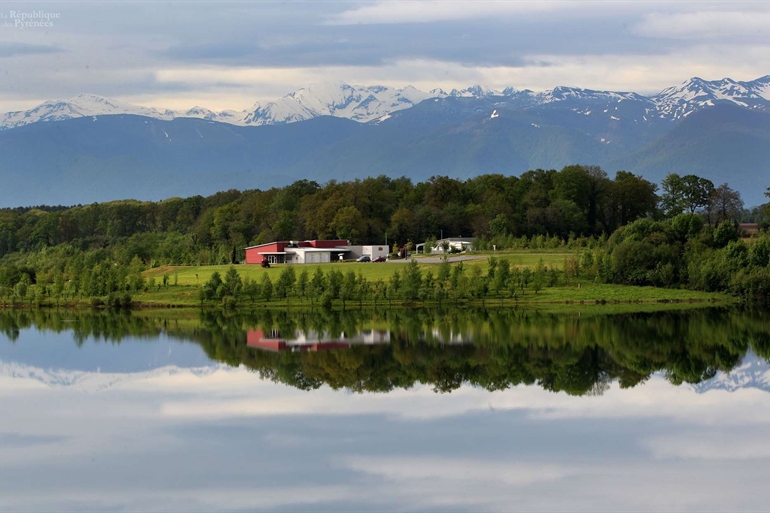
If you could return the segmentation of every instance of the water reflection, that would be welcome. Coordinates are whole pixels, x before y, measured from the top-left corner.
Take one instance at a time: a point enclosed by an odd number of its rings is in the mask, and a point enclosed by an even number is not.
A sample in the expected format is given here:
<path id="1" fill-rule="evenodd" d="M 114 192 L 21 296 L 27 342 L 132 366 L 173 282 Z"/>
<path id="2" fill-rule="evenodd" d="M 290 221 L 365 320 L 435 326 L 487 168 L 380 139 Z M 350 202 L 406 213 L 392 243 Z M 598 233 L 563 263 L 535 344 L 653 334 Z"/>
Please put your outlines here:
<path id="1" fill-rule="evenodd" d="M 615 381 L 622 388 L 634 387 L 660 372 L 672 384 L 707 382 L 720 371 L 728 372 L 735 368 L 750 350 L 764 360 L 770 355 L 770 322 L 761 310 L 701 309 L 604 314 L 600 311 L 555 313 L 527 310 L 425 311 L 416 310 L 279 312 L 264 310 L 232 315 L 206 311 L 177 314 L 80 314 L 50 311 L 7 311 L 0 314 L 0 331 L 12 342 L 26 327 L 67 334 L 81 347 L 87 340 L 116 346 L 127 340 L 145 340 L 150 351 L 158 348 L 149 342 L 160 338 L 198 345 L 212 361 L 236 367 L 243 366 L 265 378 L 305 390 L 327 385 L 359 392 L 385 392 L 426 384 L 439 392 L 450 392 L 468 384 L 492 391 L 520 385 L 537 385 L 549 391 L 563 391 L 572 395 L 599 394 Z M 130 361 L 127 351 L 121 351 L 119 359 L 109 359 L 112 369 Z"/>
<path id="2" fill-rule="evenodd" d="M 226 316 L 212 312 L 73 315 L 48 311 L 1 312 L 0 322 L 0 510 L 27 511 L 161 511 L 730 511 L 767 509 L 762 490 L 770 460 L 770 396 L 767 392 L 768 321 L 761 311 L 706 310 L 623 313 L 513 311 L 267 312 Z M 272 351 L 249 342 L 284 344 L 287 349 L 322 344 L 342 344 L 335 349 Z"/>
<path id="3" fill-rule="evenodd" d="M 342 332 L 337 337 L 327 332 L 319 332 L 312 330 L 305 332 L 297 330 L 287 333 L 283 333 L 279 330 L 271 330 L 267 332 L 260 329 L 252 329 L 247 331 L 247 345 L 253 348 L 277 352 L 291 351 L 289 352 L 320 351 L 350 349 L 356 345 L 386 344 L 390 342 L 390 332 L 383 330 L 364 330 L 351 334 Z"/>

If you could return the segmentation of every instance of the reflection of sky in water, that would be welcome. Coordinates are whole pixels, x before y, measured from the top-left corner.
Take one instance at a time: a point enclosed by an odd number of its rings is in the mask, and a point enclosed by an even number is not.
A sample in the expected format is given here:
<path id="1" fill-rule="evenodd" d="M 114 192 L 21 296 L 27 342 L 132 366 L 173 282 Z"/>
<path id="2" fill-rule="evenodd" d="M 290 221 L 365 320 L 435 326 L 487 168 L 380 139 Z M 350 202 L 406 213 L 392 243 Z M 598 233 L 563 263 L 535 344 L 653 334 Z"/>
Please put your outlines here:
<path id="1" fill-rule="evenodd" d="M 354 394 L 322 388 L 309 393 L 262 380 L 254 373 L 209 362 L 198 345 L 170 340 L 127 339 L 119 345 L 89 341 L 79 349 L 68 334 L 40 333 L 25 329 L 15 344 L 0 339 L 0 510 L 97 510 L 110 509 L 172 511 L 261 509 L 290 511 L 391 510 L 471 511 L 766 510 L 765 477 L 770 465 L 770 393 L 750 387 L 729 392 L 717 389 L 698 394 L 689 387 L 673 387 L 657 375 L 635 389 L 621 390 L 614 386 L 602 396 L 577 398 L 525 386 L 493 393 L 469 387 L 442 396 L 425 387 L 385 394 Z"/>

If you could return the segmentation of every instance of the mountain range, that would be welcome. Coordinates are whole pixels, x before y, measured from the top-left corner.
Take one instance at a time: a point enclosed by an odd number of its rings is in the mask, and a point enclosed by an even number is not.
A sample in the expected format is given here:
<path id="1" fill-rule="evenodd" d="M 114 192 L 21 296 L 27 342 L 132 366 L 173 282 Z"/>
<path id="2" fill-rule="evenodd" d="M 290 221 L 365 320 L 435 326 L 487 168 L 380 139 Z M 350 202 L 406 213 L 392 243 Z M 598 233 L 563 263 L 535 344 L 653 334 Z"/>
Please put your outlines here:
<path id="1" fill-rule="evenodd" d="M 738 188 L 749 205 L 759 204 L 770 181 L 767 171 L 770 160 L 770 75 L 748 82 L 694 78 L 654 95 L 563 87 L 541 92 L 509 88 L 499 91 L 481 86 L 447 92 L 437 89 L 425 93 L 412 87 L 356 86 L 336 83 L 312 85 L 265 104 L 242 111 L 215 112 L 198 107 L 185 111 L 162 110 L 133 105 L 92 95 L 81 95 L 68 101 L 46 102 L 30 110 L 0 115 L 0 176 L 6 186 L 0 189 L 0 206 L 84 203 L 126 198 L 153 199 L 214 192 L 229 188 L 264 188 L 284 185 L 296 179 L 311 178 L 320 182 L 384 174 L 422 180 L 436 174 L 465 178 L 484 173 L 517 174 L 534 168 L 557 168 L 574 163 L 602 165 L 610 174 L 622 168 L 658 182 L 669 172 L 692 173 Z"/>

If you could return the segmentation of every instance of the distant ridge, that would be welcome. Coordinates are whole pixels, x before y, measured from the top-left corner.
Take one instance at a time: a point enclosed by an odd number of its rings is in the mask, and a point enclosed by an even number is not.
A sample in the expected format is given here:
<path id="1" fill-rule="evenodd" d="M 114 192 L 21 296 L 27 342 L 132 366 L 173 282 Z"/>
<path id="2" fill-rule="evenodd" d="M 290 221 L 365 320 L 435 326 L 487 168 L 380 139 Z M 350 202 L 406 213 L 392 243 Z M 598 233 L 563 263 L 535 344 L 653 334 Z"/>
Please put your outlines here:
<path id="1" fill-rule="evenodd" d="M 138 106 L 92 94 L 82 94 L 68 100 L 47 101 L 29 110 L 0 114 L 0 131 L 42 121 L 59 121 L 81 117 L 122 114 L 140 115 L 162 120 L 181 118 L 196 118 L 243 126 L 255 126 L 293 123 L 323 116 L 334 116 L 361 122 L 384 122 L 394 113 L 410 108 L 429 98 L 451 98 L 496 99 L 509 107 L 525 109 L 566 101 L 583 103 L 584 107 L 596 102 L 627 101 L 639 103 L 650 117 L 679 120 L 698 110 L 726 102 L 750 109 L 770 110 L 770 74 L 752 81 L 742 82 L 727 78 L 711 81 L 695 77 L 650 97 L 631 92 L 601 91 L 562 86 L 538 93 L 508 87 L 501 91 L 478 85 L 447 93 L 440 89 L 423 92 L 411 86 L 400 89 L 384 86 L 357 86 L 334 82 L 313 84 L 297 90 L 264 105 L 257 103 L 249 109 L 238 111 L 231 110 L 216 112 L 203 107 L 196 107 L 186 110 L 172 110 Z"/>

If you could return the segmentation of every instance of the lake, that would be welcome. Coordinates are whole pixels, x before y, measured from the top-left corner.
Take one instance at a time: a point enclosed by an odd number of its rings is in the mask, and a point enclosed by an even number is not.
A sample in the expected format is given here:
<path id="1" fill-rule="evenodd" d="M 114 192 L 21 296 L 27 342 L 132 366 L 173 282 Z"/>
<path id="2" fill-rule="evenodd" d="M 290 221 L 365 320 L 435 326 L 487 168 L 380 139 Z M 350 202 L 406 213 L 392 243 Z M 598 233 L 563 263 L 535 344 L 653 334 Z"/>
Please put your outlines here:
<path id="1" fill-rule="evenodd" d="M 161 311 L 81 313 L 44 310 L 0 310 L 0 510 L 27 511 L 549 511 L 767 511 L 764 493 L 770 458 L 770 316 L 756 309 L 644 307 L 646 311 L 597 306 L 548 309 L 321 311 L 286 312 L 263 310 L 229 315 L 211 311 Z"/>

